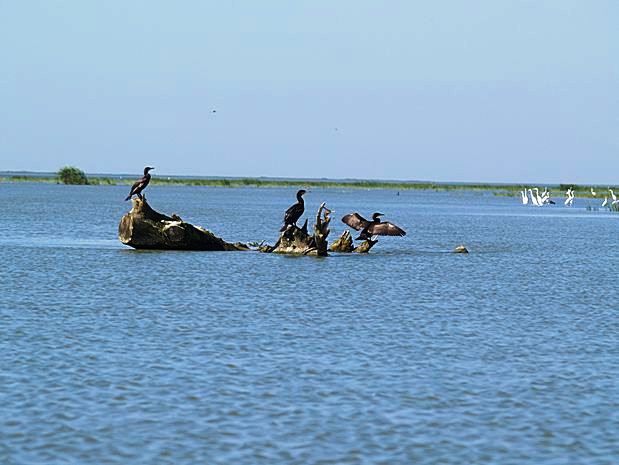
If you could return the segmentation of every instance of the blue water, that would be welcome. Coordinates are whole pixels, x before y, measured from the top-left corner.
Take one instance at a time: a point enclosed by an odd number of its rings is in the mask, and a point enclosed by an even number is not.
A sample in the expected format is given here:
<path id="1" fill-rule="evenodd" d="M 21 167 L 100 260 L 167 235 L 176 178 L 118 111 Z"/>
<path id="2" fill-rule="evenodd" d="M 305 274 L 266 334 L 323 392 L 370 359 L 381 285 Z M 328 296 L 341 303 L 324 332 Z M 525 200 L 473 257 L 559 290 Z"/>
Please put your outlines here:
<path id="1" fill-rule="evenodd" d="M 368 215 L 377 209 L 409 232 L 405 238 L 382 238 L 368 256 L 338 255 L 327 258 L 291 257 L 245 252 L 137 252 L 122 245 L 116 238 L 118 221 L 127 210 L 126 187 L 0 184 L 0 464 L 614 464 L 619 463 L 619 298 L 617 279 L 619 214 L 585 211 L 588 201 L 577 198 L 574 207 L 524 207 L 516 199 L 488 194 L 374 190 L 314 189 L 305 197 L 310 216 L 324 199 L 340 216 L 354 210 Z M 154 208 L 208 228 L 228 241 L 275 241 L 284 209 L 294 201 L 294 189 L 175 187 L 150 186 L 147 193 Z M 461 242 L 472 251 L 468 256 L 446 253 Z M 344 225 L 334 221 L 332 236 L 341 234 Z"/>

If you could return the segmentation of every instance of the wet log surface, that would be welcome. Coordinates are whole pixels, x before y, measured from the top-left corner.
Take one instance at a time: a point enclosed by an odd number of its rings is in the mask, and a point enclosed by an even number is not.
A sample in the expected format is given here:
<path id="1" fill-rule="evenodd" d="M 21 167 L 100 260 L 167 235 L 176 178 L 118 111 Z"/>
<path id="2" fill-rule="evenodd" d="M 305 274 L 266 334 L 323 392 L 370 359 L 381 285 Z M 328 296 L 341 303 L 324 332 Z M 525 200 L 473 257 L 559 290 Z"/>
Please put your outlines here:
<path id="1" fill-rule="evenodd" d="M 136 249 L 176 250 L 217 251 L 236 251 L 249 249 L 246 245 L 239 243 L 229 243 L 216 236 L 211 232 L 199 226 L 184 222 L 178 215 L 167 216 L 152 209 L 145 199 L 134 198 L 132 210 L 124 215 L 119 224 L 118 232 L 120 242 Z"/>

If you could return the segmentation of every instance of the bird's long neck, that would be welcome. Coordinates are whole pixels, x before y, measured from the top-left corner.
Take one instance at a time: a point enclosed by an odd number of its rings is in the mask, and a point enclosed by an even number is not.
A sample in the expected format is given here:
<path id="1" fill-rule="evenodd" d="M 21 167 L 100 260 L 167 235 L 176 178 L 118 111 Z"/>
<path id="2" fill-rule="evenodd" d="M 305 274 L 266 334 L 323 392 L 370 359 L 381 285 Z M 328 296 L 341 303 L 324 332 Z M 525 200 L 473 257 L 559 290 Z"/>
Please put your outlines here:
<path id="1" fill-rule="evenodd" d="M 303 204 L 304 204 L 304 200 L 303 199 L 302 194 L 297 194 L 297 197 L 298 203 Z"/>

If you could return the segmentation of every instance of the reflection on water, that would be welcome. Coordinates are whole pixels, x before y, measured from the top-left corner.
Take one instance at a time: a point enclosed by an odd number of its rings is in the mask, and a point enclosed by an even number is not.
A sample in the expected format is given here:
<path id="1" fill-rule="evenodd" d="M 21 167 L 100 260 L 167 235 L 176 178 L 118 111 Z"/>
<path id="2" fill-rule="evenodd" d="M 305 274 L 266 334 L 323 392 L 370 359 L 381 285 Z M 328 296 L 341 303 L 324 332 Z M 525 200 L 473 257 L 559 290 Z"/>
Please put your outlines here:
<path id="1" fill-rule="evenodd" d="M 618 461 L 619 387 L 617 332 L 616 237 L 619 215 L 585 211 L 586 201 L 576 199 L 575 208 L 519 206 L 518 199 L 470 193 L 443 193 L 313 189 L 305 200 L 311 217 L 324 199 L 340 216 L 354 210 L 366 215 L 378 209 L 409 232 L 404 238 L 383 238 L 367 256 L 339 255 L 326 259 L 272 256 L 250 252 L 136 252 L 116 241 L 117 222 L 130 205 L 122 202 L 127 187 L 1 184 L 0 189 L 0 297 L 0 463 L 165 463 L 280 464 L 345 463 L 460 464 L 464 463 L 599 464 Z M 294 201 L 295 189 L 242 189 L 150 186 L 147 196 L 155 208 L 209 228 L 228 241 L 275 241 L 284 210 Z M 470 255 L 445 253 L 465 243 Z M 332 236 L 343 232 L 343 225 L 334 221 Z"/>

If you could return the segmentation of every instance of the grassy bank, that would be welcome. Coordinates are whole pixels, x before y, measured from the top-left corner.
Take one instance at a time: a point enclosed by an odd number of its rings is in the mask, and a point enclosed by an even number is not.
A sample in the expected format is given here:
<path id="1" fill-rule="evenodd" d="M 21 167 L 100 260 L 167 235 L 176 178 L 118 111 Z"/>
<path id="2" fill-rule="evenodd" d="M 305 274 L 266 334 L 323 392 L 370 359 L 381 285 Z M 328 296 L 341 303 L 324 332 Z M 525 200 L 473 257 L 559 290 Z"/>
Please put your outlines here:
<path id="1" fill-rule="evenodd" d="M 522 189 L 533 187 L 529 185 L 505 184 L 413 182 L 393 181 L 358 180 L 345 181 L 331 180 L 314 180 L 302 179 L 296 180 L 249 178 L 220 178 L 216 179 L 160 177 L 154 176 L 151 181 L 151 185 L 198 186 L 223 187 L 291 187 L 373 189 L 453 191 L 457 190 L 468 191 L 484 191 L 506 196 L 517 195 Z M 546 185 L 555 197 L 563 197 L 568 187 L 573 187 L 577 197 L 592 197 L 589 186 L 580 186 L 572 184 Z M 0 182 L 25 182 L 60 183 L 57 176 L 47 176 L 5 175 L 0 178 Z M 131 185 L 136 179 L 127 177 L 104 177 L 88 176 L 89 185 Z M 608 192 L 608 186 L 593 186 L 598 193 L 597 198 L 603 198 Z M 616 190 L 619 194 L 619 188 L 610 187 Z"/>

